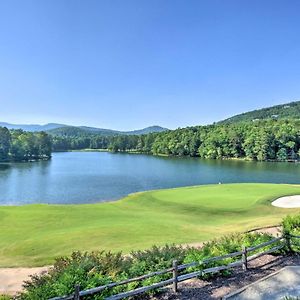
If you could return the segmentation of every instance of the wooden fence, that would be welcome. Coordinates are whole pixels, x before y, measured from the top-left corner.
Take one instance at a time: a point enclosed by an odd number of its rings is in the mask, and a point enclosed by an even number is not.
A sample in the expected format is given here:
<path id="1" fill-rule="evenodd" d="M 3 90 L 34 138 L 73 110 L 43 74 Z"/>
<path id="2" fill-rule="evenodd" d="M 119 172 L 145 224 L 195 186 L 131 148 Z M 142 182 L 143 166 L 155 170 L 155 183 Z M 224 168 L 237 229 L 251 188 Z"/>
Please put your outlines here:
<path id="1" fill-rule="evenodd" d="M 155 283 L 151 285 L 145 286 L 129 291 L 124 292 L 105 298 L 107 300 L 113 300 L 122 299 L 144 293 L 148 291 L 167 286 L 172 284 L 173 291 L 176 293 L 178 289 L 178 283 L 190 279 L 209 274 L 218 272 L 240 266 L 246 271 L 248 267 L 248 262 L 267 254 L 273 253 L 285 247 L 290 251 L 292 250 L 291 243 L 291 238 L 300 238 L 300 236 L 290 235 L 284 235 L 252 247 L 242 247 L 240 251 L 235 252 L 220 256 L 209 258 L 199 262 L 194 262 L 186 264 L 178 265 L 176 260 L 173 261 L 173 266 L 167 269 L 151 273 L 134 278 L 97 287 L 81 291 L 80 291 L 79 286 L 75 286 L 74 290 L 75 290 L 74 294 L 66 296 L 52 298 L 48 300 L 79 300 L 81 297 L 96 294 L 102 291 L 110 289 L 119 286 L 128 284 L 134 282 L 138 282 L 152 277 L 169 273 L 172 274 L 172 278 Z M 228 264 L 215 267 L 206 268 L 201 270 L 181 275 L 179 275 L 182 271 L 192 267 L 202 266 L 214 262 L 235 257 L 241 257 L 239 261 L 232 262 Z M 253 252 L 265 247 L 279 243 L 279 244 L 267 250 L 250 255 Z"/>

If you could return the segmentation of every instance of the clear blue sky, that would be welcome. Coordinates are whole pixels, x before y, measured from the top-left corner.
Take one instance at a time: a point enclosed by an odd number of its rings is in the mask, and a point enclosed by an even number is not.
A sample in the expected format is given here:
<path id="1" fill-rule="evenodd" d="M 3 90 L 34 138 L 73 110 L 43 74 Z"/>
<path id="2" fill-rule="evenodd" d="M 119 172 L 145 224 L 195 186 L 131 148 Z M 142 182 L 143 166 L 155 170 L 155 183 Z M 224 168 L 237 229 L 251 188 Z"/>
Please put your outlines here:
<path id="1" fill-rule="evenodd" d="M 211 123 L 238 113 L 266 106 L 300 99 L 300 1 L 296 0 L 224 0 L 220 1 L 182 0 L 80 0 L 35 0 L 0 0 L 0 121 L 19 123 L 37 123 L 58 122 L 77 125 L 88 125 L 106 128 L 130 130 L 154 124 L 172 128 Z"/>

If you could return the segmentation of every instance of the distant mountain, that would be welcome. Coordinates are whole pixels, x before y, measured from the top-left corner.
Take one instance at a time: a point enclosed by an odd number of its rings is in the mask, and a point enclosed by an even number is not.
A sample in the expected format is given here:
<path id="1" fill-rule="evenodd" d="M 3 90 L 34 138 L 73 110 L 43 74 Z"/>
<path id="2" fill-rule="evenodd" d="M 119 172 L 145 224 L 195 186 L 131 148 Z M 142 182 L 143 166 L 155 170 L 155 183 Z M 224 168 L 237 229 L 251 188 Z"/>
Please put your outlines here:
<path id="1" fill-rule="evenodd" d="M 120 133 L 117 131 L 106 129 L 95 128 L 80 126 L 81 127 L 73 126 L 65 126 L 63 127 L 57 128 L 49 130 L 47 132 L 52 135 L 59 136 L 68 136 L 70 137 L 88 135 L 95 135 L 110 136 L 115 135 Z"/>
<path id="2" fill-rule="evenodd" d="M 46 131 L 49 133 L 53 135 L 62 136 L 69 136 L 90 135 L 95 135 L 95 134 L 104 136 L 123 135 L 138 135 L 157 132 L 162 132 L 167 130 L 169 129 L 158 126 L 151 126 L 143 129 L 131 131 L 119 131 L 115 130 L 98 128 L 82 126 L 77 127 L 75 126 L 65 126 L 63 127 L 57 128 L 50 130 Z"/>
<path id="3" fill-rule="evenodd" d="M 26 131 L 45 131 L 53 135 L 62 136 L 66 136 L 99 135 L 105 136 L 122 135 L 138 135 L 150 133 L 167 131 L 168 129 L 156 125 L 137 130 L 129 131 L 120 131 L 116 130 L 92 127 L 84 126 L 73 126 L 55 123 L 49 123 L 44 125 L 32 124 L 12 124 L 4 122 L 0 122 L 0 127 L 6 127 L 9 129 L 22 129 Z M 228 124 L 240 122 L 245 122 L 268 119 L 300 119 L 300 101 L 296 101 L 288 103 L 274 106 L 251 111 L 236 115 L 224 120 L 217 122 L 217 124 Z"/>
<path id="4" fill-rule="evenodd" d="M 245 121 L 253 121 L 267 119 L 300 119 L 300 101 L 294 101 L 296 102 L 292 102 L 284 104 L 274 106 L 256 110 L 240 114 L 234 116 L 219 122 L 217 122 L 222 124 L 229 123 L 233 123 Z"/>
<path id="5" fill-rule="evenodd" d="M 29 125 L 23 124 L 12 124 L 4 122 L 0 122 L 0 127 L 6 127 L 9 129 L 21 129 L 25 131 L 32 131 L 30 132 L 39 131 L 46 131 L 58 128 L 65 126 L 67 126 L 63 124 L 51 123 L 49 123 L 44 125 L 32 124 L 27 124 Z"/>
<path id="6" fill-rule="evenodd" d="M 169 129 L 158 126 L 151 126 L 143 129 L 131 131 L 120 131 L 93 127 L 81 126 L 72 126 L 63 124 L 51 123 L 43 125 L 33 124 L 25 125 L 27 124 L 12 124 L 4 122 L 0 122 L 0 127 L 6 127 L 9 129 L 21 129 L 25 131 L 32 131 L 30 132 L 39 131 L 45 131 L 53 135 L 66 136 L 90 135 L 94 135 L 96 134 L 105 136 L 120 135 L 137 135 L 150 133 L 155 132 L 161 132 Z"/>
<path id="7" fill-rule="evenodd" d="M 154 126 L 146 127 L 146 128 L 138 130 L 124 132 L 123 134 L 132 135 L 138 135 L 150 133 L 157 132 L 161 132 L 169 130 L 170 129 L 164 128 L 156 125 Z"/>

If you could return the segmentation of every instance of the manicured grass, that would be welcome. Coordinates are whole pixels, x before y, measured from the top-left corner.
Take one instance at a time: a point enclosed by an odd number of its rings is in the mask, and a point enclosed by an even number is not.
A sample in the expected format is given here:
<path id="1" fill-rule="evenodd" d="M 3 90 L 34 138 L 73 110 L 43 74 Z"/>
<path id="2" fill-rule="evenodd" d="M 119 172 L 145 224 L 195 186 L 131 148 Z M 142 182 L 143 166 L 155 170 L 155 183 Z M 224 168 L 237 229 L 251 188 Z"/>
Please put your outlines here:
<path id="1" fill-rule="evenodd" d="M 0 266 L 35 266 L 51 264 L 55 257 L 69 254 L 74 250 L 121 250 L 128 253 L 131 249 L 140 249 L 148 247 L 154 244 L 161 245 L 168 243 L 184 243 L 204 241 L 230 233 L 244 230 L 259 226 L 275 224 L 281 221 L 283 216 L 300 211 L 299 209 L 282 209 L 271 206 L 270 202 L 278 196 L 300 194 L 300 186 L 294 185 L 264 184 L 222 184 L 153 191 L 134 194 L 115 202 L 84 205 L 30 205 L 14 207 L 6 206 L 0 207 Z"/>

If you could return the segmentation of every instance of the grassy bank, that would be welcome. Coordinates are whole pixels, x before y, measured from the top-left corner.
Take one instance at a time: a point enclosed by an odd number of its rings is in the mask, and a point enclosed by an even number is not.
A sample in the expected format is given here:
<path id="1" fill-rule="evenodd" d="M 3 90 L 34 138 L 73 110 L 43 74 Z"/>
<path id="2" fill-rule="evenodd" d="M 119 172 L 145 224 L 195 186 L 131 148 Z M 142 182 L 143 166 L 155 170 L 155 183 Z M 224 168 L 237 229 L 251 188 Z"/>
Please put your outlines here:
<path id="1" fill-rule="evenodd" d="M 15 207 L 4 206 L 0 208 L 0 266 L 34 266 L 51 264 L 56 256 L 69 254 L 74 250 L 122 250 L 126 252 L 132 249 L 140 249 L 149 247 L 153 244 L 178 243 L 185 243 L 203 241 L 218 237 L 231 232 L 242 231 L 254 227 L 278 223 L 284 215 L 299 211 L 299 209 L 282 209 L 271 206 L 270 202 L 278 196 L 300 194 L 300 186 L 292 185 L 266 184 L 229 184 L 227 185 L 212 185 L 153 191 L 134 194 L 116 202 L 82 205 L 30 205 Z"/>

